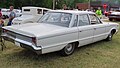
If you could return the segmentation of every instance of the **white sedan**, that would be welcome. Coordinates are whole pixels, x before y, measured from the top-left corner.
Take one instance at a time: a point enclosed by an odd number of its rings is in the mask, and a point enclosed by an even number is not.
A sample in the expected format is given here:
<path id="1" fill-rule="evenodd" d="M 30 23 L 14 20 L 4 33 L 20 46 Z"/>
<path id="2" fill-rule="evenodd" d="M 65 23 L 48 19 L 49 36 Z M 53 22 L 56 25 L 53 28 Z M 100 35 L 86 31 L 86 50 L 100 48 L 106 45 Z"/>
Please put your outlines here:
<path id="1" fill-rule="evenodd" d="M 76 47 L 78 47 L 92 43 L 105 39 L 110 41 L 115 33 L 118 32 L 118 26 L 120 26 L 116 23 L 113 23 L 103 22 L 94 14 L 96 13 L 85 11 L 81 11 L 63 10 L 52 10 L 48 12 L 38 21 L 40 22 L 36 23 L 32 23 L 19 25 L 8 26 L 4 27 L 3 26 L 4 36 L 12 40 L 14 40 L 15 44 L 21 47 L 33 50 L 34 51 L 38 54 L 43 54 L 56 51 L 60 51 L 62 55 L 63 55 L 67 56 L 72 54 L 74 51 Z"/>

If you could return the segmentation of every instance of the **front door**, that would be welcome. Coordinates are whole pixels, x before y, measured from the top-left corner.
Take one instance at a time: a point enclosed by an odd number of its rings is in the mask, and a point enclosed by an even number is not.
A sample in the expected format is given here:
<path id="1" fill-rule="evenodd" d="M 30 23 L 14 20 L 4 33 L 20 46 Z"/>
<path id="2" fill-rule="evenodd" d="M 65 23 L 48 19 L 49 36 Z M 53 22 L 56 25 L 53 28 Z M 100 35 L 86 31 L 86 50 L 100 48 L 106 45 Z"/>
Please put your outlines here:
<path id="1" fill-rule="evenodd" d="M 106 34 L 105 29 L 106 31 L 106 25 L 103 24 L 95 14 L 91 14 L 89 15 L 91 23 L 91 24 L 94 28 L 94 37 L 93 42 L 94 42 L 104 39 L 106 36 L 105 32 Z"/>

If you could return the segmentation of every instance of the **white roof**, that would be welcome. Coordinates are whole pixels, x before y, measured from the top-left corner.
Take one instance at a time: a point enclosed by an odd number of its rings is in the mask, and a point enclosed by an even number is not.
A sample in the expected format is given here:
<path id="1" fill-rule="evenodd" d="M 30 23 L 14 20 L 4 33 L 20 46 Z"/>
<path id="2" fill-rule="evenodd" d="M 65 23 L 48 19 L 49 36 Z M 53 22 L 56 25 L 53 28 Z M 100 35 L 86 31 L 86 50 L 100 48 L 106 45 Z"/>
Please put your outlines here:
<path id="1" fill-rule="evenodd" d="M 83 11 L 71 10 L 51 10 L 49 11 L 58 12 L 62 12 L 75 14 L 96 14 L 94 12 L 88 11 Z"/>
<path id="2" fill-rule="evenodd" d="M 39 7 L 27 6 L 26 7 L 22 7 L 22 8 L 27 9 L 32 9 L 30 8 L 35 9 L 44 9 L 51 10 L 51 9 Z"/>

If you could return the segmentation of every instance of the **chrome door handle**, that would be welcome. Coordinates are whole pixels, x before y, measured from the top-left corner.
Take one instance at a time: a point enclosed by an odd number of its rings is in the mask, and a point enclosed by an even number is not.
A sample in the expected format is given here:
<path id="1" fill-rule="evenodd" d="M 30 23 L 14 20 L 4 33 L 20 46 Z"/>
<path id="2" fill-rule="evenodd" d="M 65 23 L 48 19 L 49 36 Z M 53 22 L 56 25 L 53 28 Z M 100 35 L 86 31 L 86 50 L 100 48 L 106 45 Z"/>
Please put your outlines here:
<path id="1" fill-rule="evenodd" d="M 78 31 L 81 32 L 83 31 Z"/>
<path id="2" fill-rule="evenodd" d="M 95 31 L 97 28 L 94 28 Z"/>

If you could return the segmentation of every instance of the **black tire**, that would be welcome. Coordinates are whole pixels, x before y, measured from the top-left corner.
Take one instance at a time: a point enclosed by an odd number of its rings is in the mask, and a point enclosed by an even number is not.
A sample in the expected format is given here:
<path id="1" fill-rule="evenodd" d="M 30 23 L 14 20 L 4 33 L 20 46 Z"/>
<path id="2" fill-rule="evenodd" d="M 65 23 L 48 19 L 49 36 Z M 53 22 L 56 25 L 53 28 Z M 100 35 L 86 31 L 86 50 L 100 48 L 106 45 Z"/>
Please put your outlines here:
<path id="1" fill-rule="evenodd" d="M 69 43 L 71 44 L 67 44 L 60 52 L 62 56 L 68 56 L 72 54 L 73 54 L 73 53 L 75 49 L 75 44 L 73 43 Z"/>
<path id="2" fill-rule="evenodd" d="M 10 17 L 6 15 L 6 18 L 8 18 Z"/>
<path id="3" fill-rule="evenodd" d="M 3 19 L 6 19 L 6 17 L 7 16 L 3 15 Z"/>
<path id="4" fill-rule="evenodd" d="M 111 41 L 113 36 L 113 31 L 111 31 L 111 32 L 106 39 L 107 41 Z"/>
<path id="5" fill-rule="evenodd" d="M 113 21 L 113 19 L 111 18 L 109 18 L 109 21 Z"/>

